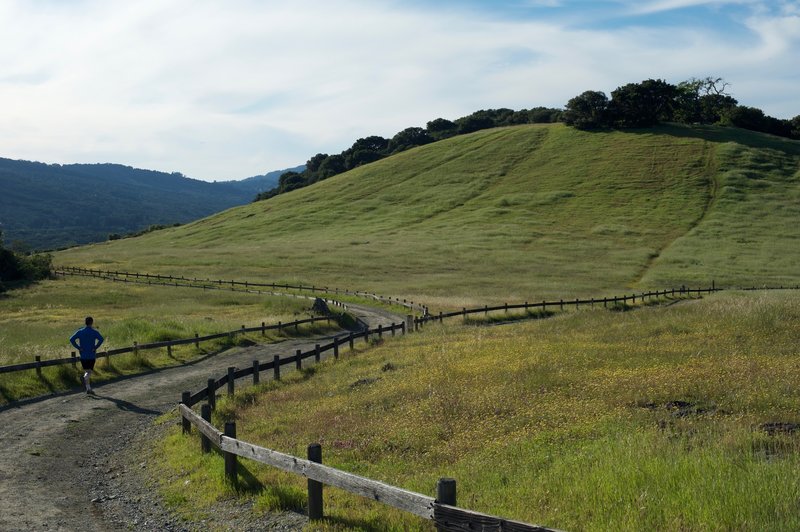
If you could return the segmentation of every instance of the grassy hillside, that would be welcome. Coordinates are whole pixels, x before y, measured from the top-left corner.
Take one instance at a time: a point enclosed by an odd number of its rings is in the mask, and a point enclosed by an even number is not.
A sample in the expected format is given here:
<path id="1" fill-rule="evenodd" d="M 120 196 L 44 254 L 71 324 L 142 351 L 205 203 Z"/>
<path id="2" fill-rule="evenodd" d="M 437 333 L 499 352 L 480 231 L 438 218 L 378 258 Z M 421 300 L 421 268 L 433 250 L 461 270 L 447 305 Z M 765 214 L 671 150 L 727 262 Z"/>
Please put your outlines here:
<path id="1" fill-rule="evenodd" d="M 367 353 L 343 355 L 338 362 L 325 362 L 307 381 L 279 386 L 260 394 L 242 393 L 236 401 L 225 401 L 216 413 L 216 426 L 235 416 L 239 438 L 303 457 L 307 443 L 322 442 L 326 464 L 430 495 L 439 477 L 452 477 L 458 480 L 458 501 L 464 507 L 567 530 L 795 530 L 799 528 L 800 466 L 800 369 L 795 342 L 800 332 L 800 294 L 793 292 L 723 293 L 700 300 L 620 312 L 586 310 L 511 326 L 471 327 L 454 323 L 397 339 Z M 221 455 L 199 455 L 197 436 L 183 437 L 176 426 L 167 440 L 153 451 L 154 466 L 167 499 L 185 513 L 200 519 L 213 512 L 213 501 L 230 497 L 231 489 L 223 483 Z M 413 517 L 335 489 L 326 489 L 326 530 L 429 530 L 433 527 Z M 246 496 L 254 498 L 256 510 L 303 507 L 305 480 L 245 460 Z"/>
<path id="2" fill-rule="evenodd" d="M 662 286 L 669 283 L 722 284 L 796 282 L 797 245 L 800 143 L 740 130 L 667 127 L 637 132 L 582 132 L 559 125 L 533 125 L 483 131 L 414 149 L 268 201 L 243 206 L 179 228 L 160 231 L 137 239 L 94 245 L 57 254 L 56 263 L 256 279 L 301 280 L 319 285 L 362 288 L 427 300 L 431 305 L 459 306 L 490 300 L 536 300 L 549 296 L 589 295 L 641 286 Z"/>

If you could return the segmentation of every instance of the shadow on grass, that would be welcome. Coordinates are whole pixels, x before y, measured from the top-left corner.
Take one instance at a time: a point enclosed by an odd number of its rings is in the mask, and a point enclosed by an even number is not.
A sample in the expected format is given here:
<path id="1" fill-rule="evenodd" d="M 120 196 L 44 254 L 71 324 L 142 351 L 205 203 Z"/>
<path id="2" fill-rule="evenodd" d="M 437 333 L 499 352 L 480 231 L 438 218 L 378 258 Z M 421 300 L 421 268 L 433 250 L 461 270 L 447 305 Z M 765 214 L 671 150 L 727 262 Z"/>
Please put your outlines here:
<path id="1" fill-rule="evenodd" d="M 334 516 L 326 516 L 319 522 L 329 524 L 334 526 L 338 529 L 363 531 L 370 532 L 380 532 L 394 529 L 391 522 L 385 520 L 379 517 L 370 521 Z"/>
<path id="2" fill-rule="evenodd" d="M 558 313 L 553 311 L 531 310 L 526 313 L 518 314 L 489 315 L 482 318 L 467 317 L 464 321 L 464 325 L 471 326 L 496 326 L 516 323 L 522 321 L 546 319 L 552 317 Z"/>
<path id="3" fill-rule="evenodd" d="M 667 123 L 649 128 L 636 129 L 636 128 L 618 130 L 625 133 L 642 135 L 643 134 L 662 134 L 680 138 L 696 138 L 715 143 L 726 143 L 733 142 L 754 148 L 778 150 L 788 154 L 796 155 L 800 154 L 800 144 L 795 140 L 741 128 L 712 125 L 688 125 L 673 123 Z M 607 132 L 610 130 L 604 129 L 596 132 Z"/>

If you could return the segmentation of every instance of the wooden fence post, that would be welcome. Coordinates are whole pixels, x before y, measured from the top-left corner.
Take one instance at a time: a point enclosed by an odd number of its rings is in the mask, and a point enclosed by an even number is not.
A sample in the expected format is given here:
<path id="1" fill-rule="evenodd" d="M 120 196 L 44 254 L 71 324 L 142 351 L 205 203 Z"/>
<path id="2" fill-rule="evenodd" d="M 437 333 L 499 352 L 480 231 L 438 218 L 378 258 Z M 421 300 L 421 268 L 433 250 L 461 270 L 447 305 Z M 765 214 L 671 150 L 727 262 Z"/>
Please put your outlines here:
<path id="1" fill-rule="evenodd" d="M 406 314 L 406 326 L 405 331 L 409 332 L 413 332 L 414 330 L 414 316 L 410 314 Z"/>
<path id="2" fill-rule="evenodd" d="M 438 480 L 436 490 L 436 500 L 438 503 L 453 506 L 457 506 L 456 480 L 452 478 L 447 478 L 445 477 Z"/>
<path id="3" fill-rule="evenodd" d="M 395 330 L 395 324 L 396 323 L 392 322 L 391 327 L 391 334 L 393 338 L 396 335 Z"/>
<path id="4" fill-rule="evenodd" d="M 215 396 L 216 392 L 215 383 L 215 379 L 209 378 L 207 382 L 207 399 L 209 407 L 213 410 L 215 409 Z"/>
<path id="5" fill-rule="evenodd" d="M 280 356 L 278 355 L 274 355 L 273 362 L 273 368 L 274 380 L 279 381 L 280 381 Z"/>
<path id="6" fill-rule="evenodd" d="M 201 405 L 201 415 L 202 419 L 210 423 L 211 421 L 211 405 L 208 403 Z M 211 450 L 211 444 L 210 439 L 201 432 L 201 453 L 209 453 Z"/>
<path id="7" fill-rule="evenodd" d="M 382 324 L 379 324 L 378 333 L 378 338 L 382 340 L 383 328 Z"/>
<path id="8" fill-rule="evenodd" d="M 253 360 L 252 365 L 253 363 L 253 385 L 258 385 L 260 380 L 259 369 L 259 365 L 260 365 L 258 360 Z"/>
<path id="9" fill-rule="evenodd" d="M 38 377 L 42 377 L 41 364 L 41 356 L 39 355 L 35 355 L 36 371 Z"/>
<path id="10" fill-rule="evenodd" d="M 315 347 L 315 362 L 319 363 L 321 359 L 320 344 L 316 344 Z"/>
<path id="11" fill-rule="evenodd" d="M 266 326 L 265 322 L 262 321 L 261 328 L 261 332 L 262 336 L 265 336 Z"/>
<path id="12" fill-rule="evenodd" d="M 237 467 L 237 455 L 229 452 L 223 451 L 225 467 L 225 475 L 227 480 L 235 486 L 238 484 Z M 236 439 L 236 426 L 235 422 L 226 422 L 224 428 L 224 435 L 230 438 Z"/>
<path id="13" fill-rule="evenodd" d="M 198 337 L 199 339 L 199 334 L 197 333 L 195 333 L 195 346 L 198 350 L 199 348 L 199 342 Z"/>
<path id="14" fill-rule="evenodd" d="M 234 373 L 237 369 L 234 367 L 227 367 L 227 395 L 230 397 L 234 395 L 235 391 L 235 384 Z"/>
<path id="15" fill-rule="evenodd" d="M 323 483 L 309 479 L 307 482 L 308 498 L 308 516 L 310 520 L 318 520 L 323 518 Z M 322 464 L 322 451 L 320 443 L 313 443 L 308 446 L 307 455 L 309 461 Z"/>
<path id="16" fill-rule="evenodd" d="M 338 337 L 334 337 L 333 350 L 333 354 L 335 359 L 338 359 L 339 355 L 339 339 Z"/>
<path id="17" fill-rule="evenodd" d="M 191 430 L 191 422 L 185 417 L 181 414 L 182 430 L 182 434 L 190 434 Z M 192 392 L 187 391 L 183 391 L 181 398 L 181 404 L 188 406 L 188 402 Z"/>
<path id="18" fill-rule="evenodd" d="M 369 336 L 370 330 L 368 326 L 367 326 L 364 331 L 364 337 L 365 343 L 369 343 Z"/>
<path id="19" fill-rule="evenodd" d="M 349 347 L 351 351 L 354 349 L 354 333 L 351 332 L 349 335 Z"/>
<path id="20" fill-rule="evenodd" d="M 302 350 L 298 349 L 296 351 L 296 355 L 295 359 L 296 363 L 296 369 L 298 370 L 302 370 L 302 362 L 301 351 Z"/>

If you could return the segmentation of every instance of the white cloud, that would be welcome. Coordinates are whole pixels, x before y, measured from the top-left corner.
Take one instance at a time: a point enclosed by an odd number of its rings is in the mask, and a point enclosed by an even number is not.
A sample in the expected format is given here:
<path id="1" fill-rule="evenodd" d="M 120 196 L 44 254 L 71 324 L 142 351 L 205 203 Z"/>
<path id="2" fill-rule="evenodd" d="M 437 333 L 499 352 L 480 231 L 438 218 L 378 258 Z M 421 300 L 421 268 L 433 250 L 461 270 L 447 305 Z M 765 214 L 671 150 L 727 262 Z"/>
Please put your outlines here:
<path id="1" fill-rule="evenodd" d="M 630 0 L 625 3 L 628 3 L 633 14 L 651 14 L 693 7 L 705 6 L 744 5 L 758 5 L 763 4 L 763 0 L 655 0 L 633 1 Z"/>
<path id="2" fill-rule="evenodd" d="M 619 85 L 652 77 L 674 81 L 709 75 L 726 77 L 740 101 L 786 118 L 791 101 L 784 92 L 791 69 L 778 72 L 798 56 L 796 16 L 755 15 L 747 21 L 753 40 L 726 37 L 710 28 L 681 29 L 650 27 L 578 30 L 551 20 L 486 18 L 477 11 L 402 7 L 400 3 L 298 0 L 291 3 L 242 0 L 227 2 L 172 0 L 52 2 L 0 2 L 0 28 L 5 38 L 0 53 L 0 99 L 11 104 L 0 107 L 0 156 L 59 162 L 110 161 L 213 179 L 239 178 L 301 163 L 318 151 L 338 153 L 358 137 L 373 134 L 387 136 L 438 117 L 456 118 L 481 108 L 504 107 L 562 106 L 569 98 L 587 89 L 610 91 Z M 698 3 L 686 0 L 646 3 L 651 10 Z M 779 79 L 782 87 L 770 99 L 765 85 Z M 757 79 L 760 89 L 743 82 Z"/>

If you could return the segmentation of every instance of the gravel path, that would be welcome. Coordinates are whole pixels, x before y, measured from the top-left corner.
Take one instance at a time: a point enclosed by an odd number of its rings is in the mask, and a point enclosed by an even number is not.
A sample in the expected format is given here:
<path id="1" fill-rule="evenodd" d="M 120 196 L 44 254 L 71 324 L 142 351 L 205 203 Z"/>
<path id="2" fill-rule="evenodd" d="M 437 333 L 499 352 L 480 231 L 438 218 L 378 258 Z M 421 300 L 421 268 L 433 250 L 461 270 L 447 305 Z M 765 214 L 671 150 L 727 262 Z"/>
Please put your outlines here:
<path id="1" fill-rule="evenodd" d="M 166 427 L 152 424 L 156 417 L 175 408 L 183 390 L 195 391 L 205 386 L 207 378 L 223 376 L 228 366 L 248 367 L 254 359 L 269 361 L 275 355 L 290 356 L 298 349 L 309 350 L 323 338 L 289 339 L 276 344 L 233 349 L 191 364 L 118 380 L 96 387 L 96 397 L 75 391 L 17 403 L 0 409 L 0 521 L 0 531 L 43 530 L 85 531 L 128 530 L 199 530 L 216 529 L 247 530 L 296 530 L 304 525 L 305 517 L 293 513 L 277 514 L 257 519 L 239 501 L 229 501 L 213 511 L 217 519 L 211 522 L 187 523 L 171 514 L 144 478 L 146 440 L 158 435 Z M 350 305 L 350 310 L 373 328 L 401 322 L 402 318 L 374 309 Z M 290 371 L 293 365 L 282 366 L 282 371 Z"/>

